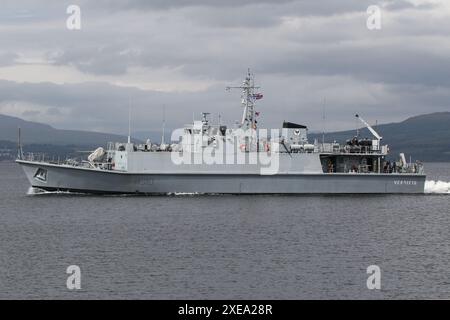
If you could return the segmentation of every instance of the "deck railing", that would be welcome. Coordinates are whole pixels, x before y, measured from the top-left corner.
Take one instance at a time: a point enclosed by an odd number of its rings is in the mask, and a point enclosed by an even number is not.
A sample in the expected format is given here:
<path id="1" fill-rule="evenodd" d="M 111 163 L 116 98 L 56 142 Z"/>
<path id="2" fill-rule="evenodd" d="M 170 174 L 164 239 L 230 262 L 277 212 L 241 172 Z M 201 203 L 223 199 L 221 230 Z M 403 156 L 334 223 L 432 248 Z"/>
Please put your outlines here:
<path id="1" fill-rule="evenodd" d="M 80 159 L 76 158 L 67 158 L 61 159 L 61 156 L 49 155 L 45 153 L 39 153 L 27 152 L 29 153 L 24 153 L 23 156 L 22 160 L 35 162 L 39 162 L 46 163 L 62 165 L 62 164 L 71 165 L 79 165 L 83 162 L 81 158 Z"/>
<path id="2" fill-rule="evenodd" d="M 22 160 L 35 162 L 39 162 L 53 164 L 71 166 L 77 166 L 94 167 L 98 169 L 107 170 L 113 170 L 112 164 L 108 162 L 102 163 L 96 163 L 95 165 L 89 162 L 84 160 L 80 157 L 79 159 L 75 158 L 66 158 L 63 160 L 57 156 L 50 156 L 44 153 L 33 153 L 29 152 L 24 154 Z M 416 162 L 414 163 L 410 163 L 405 166 L 392 165 L 384 167 L 382 167 L 379 173 L 384 174 L 424 174 L 424 165 L 420 162 Z M 351 171 L 349 170 L 342 173 L 369 173 L 378 174 L 378 172 L 371 172 L 368 170 L 369 166 L 365 165 L 360 165 L 357 171 Z M 333 171 L 328 173 L 335 173 L 334 168 Z"/>
<path id="3" fill-rule="evenodd" d="M 362 146 L 364 145 L 354 146 L 330 143 L 321 143 L 316 146 L 317 152 L 324 153 L 348 154 L 380 154 L 384 155 L 388 153 L 388 146 L 381 146 L 379 150 L 374 150 L 372 146 Z"/>

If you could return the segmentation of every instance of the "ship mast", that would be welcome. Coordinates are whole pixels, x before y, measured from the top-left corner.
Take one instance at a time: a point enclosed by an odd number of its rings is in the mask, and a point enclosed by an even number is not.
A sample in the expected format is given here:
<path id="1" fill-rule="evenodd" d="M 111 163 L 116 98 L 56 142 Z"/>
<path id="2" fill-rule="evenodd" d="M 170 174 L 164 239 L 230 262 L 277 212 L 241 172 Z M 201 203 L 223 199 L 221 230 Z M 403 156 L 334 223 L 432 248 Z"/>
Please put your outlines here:
<path id="1" fill-rule="evenodd" d="M 17 157 L 20 161 L 21 160 L 25 157 L 24 156 L 22 148 L 21 135 L 21 128 L 19 125 L 18 130 L 18 143 L 17 148 L 18 153 Z"/>
<path id="2" fill-rule="evenodd" d="M 260 93 L 255 94 L 255 89 L 259 89 L 260 87 L 254 85 L 254 78 L 249 69 L 248 70 L 247 76 L 243 82 L 242 86 L 229 86 L 226 88 L 227 90 L 236 89 L 242 89 L 241 103 L 244 109 L 241 122 L 239 127 L 245 130 L 251 128 L 256 129 L 255 103 L 254 104 L 255 99 L 259 99 L 263 97 Z"/>

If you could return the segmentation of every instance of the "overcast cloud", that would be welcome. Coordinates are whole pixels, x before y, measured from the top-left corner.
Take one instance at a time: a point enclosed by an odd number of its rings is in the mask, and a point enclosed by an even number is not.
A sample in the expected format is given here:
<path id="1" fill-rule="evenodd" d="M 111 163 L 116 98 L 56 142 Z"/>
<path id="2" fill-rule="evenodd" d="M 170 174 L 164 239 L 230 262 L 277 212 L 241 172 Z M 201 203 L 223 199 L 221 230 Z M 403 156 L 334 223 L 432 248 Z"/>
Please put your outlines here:
<path id="1" fill-rule="evenodd" d="M 126 133 L 128 105 L 131 99 L 133 114 L 133 126 L 136 131 L 157 130 L 161 127 L 162 109 L 165 104 L 168 126 L 175 128 L 191 121 L 193 112 L 198 119 L 200 111 L 211 112 L 214 120 L 220 112 L 223 120 L 232 123 L 241 116 L 240 92 L 225 92 L 225 86 L 241 83 L 248 67 L 252 69 L 264 95 L 258 106 L 261 116 L 260 124 L 266 127 L 278 127 L 283 119 L 307 124 L 314 130 L 321 130 L 324 105 L 326 117 L 325 126 L 327 130 L 355 128 L 354 112 L 362 114 L 371 122 L 389 122 L 402 120 L 410 116 L 429 112 L 450 110 L 450 2 L 443 0 L 323 0 L 288 0 L 284 1 L 238 0 L 217 1 L 205 0 L 135 0 L 64 1 L 36 0 L 2 1 L 0 16 L 0 113 L 47 123 L 59 128 L 96 130 L 118 133 Z M 81 7 L 81 30 L 67 30 L 66 25 L 66 7 L 74 3 Z M 367 9 L 372 4 L 382 8 L 382 30 L 369 31 L 366 26 Z"/>

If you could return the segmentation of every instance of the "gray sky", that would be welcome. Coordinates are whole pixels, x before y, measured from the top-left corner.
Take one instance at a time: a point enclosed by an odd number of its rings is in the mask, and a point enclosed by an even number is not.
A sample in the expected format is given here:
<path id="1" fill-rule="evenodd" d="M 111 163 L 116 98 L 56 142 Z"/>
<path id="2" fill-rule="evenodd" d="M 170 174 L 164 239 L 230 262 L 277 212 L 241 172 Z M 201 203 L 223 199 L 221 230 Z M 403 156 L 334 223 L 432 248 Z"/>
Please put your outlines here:
<path id="1" fill-rule="evenodd" d="M 122 133 L 127 131 L 128 102 L 131 98 L 134 130 L 160 130 L 163 105 L 166 105 L 167 127 L 175 128 L 191 121 L 193 112 L 197 118 L 202 111 L 211 112 L 214 120 L 220 111 L 223 120 L 230 124 L 241 117 L 240 92 L 225 92 L 225 86 L 240 84 L 249 66 L 252 70 L 264 96 L 258 105 L 261 127 L 278 127 L 283 120 L 307 124 L 312 130 L 321 130 L 323 126 L 322 113 L 325 98 L 326 130 L 349 129 L 356 125 L 353 115 L 359 113 L 372 123 L 398 121 L 417 114 L 450 110 L 450 1 L 440 0 L 307 0 L 278 1 L 260 0 L 154 0 L 102 0 L 92 1 L 2 0 L 0 14 L 0 113 L 47 123 L 59 128 L 92 130 Z M 66 9 L 71 3 L 81 7 L 81 30 L 67 30 L 66 25 Z M 366 27 L 367 9 L 371 4 L 381 7 L 381 30 L 370 30 Z"/>

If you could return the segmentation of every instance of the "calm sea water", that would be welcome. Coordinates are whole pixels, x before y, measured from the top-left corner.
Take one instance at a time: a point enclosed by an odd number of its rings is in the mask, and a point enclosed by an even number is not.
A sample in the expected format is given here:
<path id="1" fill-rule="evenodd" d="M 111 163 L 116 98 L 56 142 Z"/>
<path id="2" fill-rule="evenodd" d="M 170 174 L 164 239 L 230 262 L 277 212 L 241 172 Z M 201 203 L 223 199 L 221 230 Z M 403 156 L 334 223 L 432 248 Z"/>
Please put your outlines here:
<path id="1" fill-rule="evenodd" d="M 27 195 L 28 183 L 20 168 L 13 163 L 0 163 L 0 299 L 13 299 L 59 298 L 64 299 L 163 299 L 325 299 L 450 298 L 450 195 L 309 196 L 154 196 L 150 197 L 57 195 Z M 81 269 L 81 291 L 69 291 L 66 287 L 68 265 L 78 265 Z M 450 181 L 450 163 L 426 165 L 430 179 Z M 374 264 L 381 268 L 381 290 L 368 290 L 366 268 Z"/>

